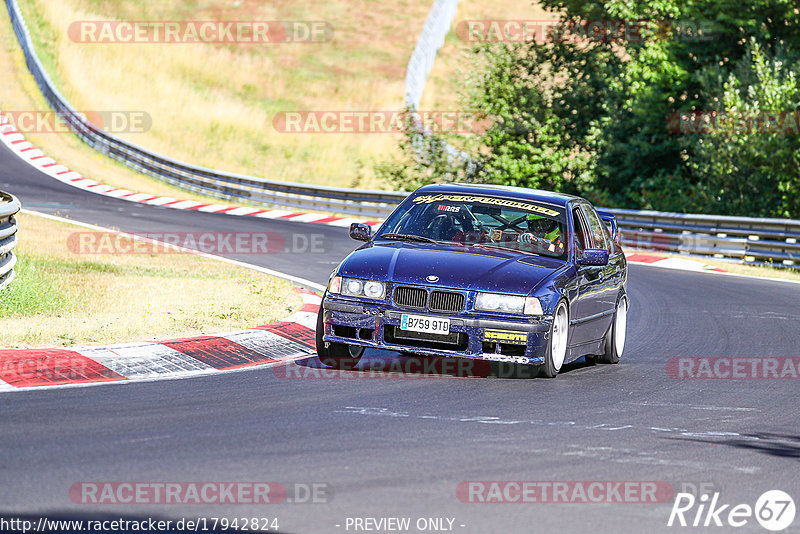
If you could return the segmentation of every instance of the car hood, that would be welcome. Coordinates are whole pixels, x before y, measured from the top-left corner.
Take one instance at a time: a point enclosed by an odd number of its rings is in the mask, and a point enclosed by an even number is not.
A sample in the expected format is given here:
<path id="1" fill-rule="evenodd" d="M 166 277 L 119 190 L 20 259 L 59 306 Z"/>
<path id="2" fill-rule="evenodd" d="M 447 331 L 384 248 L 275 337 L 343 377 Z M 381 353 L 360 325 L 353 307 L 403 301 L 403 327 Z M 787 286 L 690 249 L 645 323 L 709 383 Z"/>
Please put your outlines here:
<path id="1" fill-rule="evenodd" d="M 339 271 L 340 276 L 370 279 L 405 284 L 414 284 L 470 290 L 491 291 L 520 294 L 528 294 L 544 280 L 566 264 L 562 261 L 541 256 L 473 247 L 401 243 L 386 244 L 369 244 L 353 252 L 340 264 Z M 428 280 L 429 275 L 438 277 L 438 281 L 432 282 Z"/>

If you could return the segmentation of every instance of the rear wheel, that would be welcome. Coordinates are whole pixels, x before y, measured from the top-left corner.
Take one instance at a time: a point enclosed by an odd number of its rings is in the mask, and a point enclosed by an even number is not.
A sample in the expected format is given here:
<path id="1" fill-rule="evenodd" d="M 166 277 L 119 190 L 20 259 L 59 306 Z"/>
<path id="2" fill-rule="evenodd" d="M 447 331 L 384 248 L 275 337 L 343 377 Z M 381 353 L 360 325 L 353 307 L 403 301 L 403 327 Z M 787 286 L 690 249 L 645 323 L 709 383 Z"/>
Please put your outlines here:
<path id="1" fill-rule="evenodd" d="M 556 307 L 554 314 L 549 337 L 549 341 L 545 360 L 540 369 L 540 375 L 549 378 L 555 377 L 560 370 L 564 362 L 566 354 L 568 335 L 569 316 L 567 306 L 564 301 L 560 301 Z"/>
<path id="2" fill-rule="evenodd" d="M 600 363 L 615 364 L 619 362 L 624 348 L 626 336 L 628 300 L 626 296 L 622 296 L 619 301 L 615 311 L 613 320 L 605 341 L 605 354 L 596 358 Z"/>
<path id="3" fill-rule="evenodd" d="M 319 360 L 326 366 L 342 370 L 351 370 L 359 363 L 364 351 L 364 347 L 339 343 L 329 343 L 327 348 L 323 340 L 324 332 L 324 309 L 320 305 L 316 328 L 316 347 Z"/>

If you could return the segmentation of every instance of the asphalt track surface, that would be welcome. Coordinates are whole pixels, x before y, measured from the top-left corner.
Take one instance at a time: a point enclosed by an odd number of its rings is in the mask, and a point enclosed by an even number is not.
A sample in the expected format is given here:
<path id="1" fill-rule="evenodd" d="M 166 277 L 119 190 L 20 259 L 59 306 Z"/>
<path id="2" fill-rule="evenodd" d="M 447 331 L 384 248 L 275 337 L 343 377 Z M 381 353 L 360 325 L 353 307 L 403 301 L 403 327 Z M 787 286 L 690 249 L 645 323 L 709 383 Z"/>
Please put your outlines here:
<path id="1" fill-rule="evenodd" d="M 524 532 L 608 532 L 731 531 L 727 528 L 666 528 L 673 501 L 655 504 L 481 504 L 460 502 L 455 491 L 461 481 L 666 481 L 674 486 L 712 484 L 724 503 L 753 505 L 762 491 L 785 490 L 800 504 L 800 422 L 797 380 L 679 380 L 668 377 L 665 362 L 676 356 L 797 357 L 800 344 L 800 285 L 636 266 L 630 266 L 628 340 L 620 365 L 573 364 L 555 379 L 482 378 L 406 379 L 403 375 L 371 380 L 362 370 L 348 374 L 362 379 L 286 379 L 275 367 L 171 381 L 20 392 L 0 396 L 0 516 L 100 519 L 117 518 L 278 517 L 282 532 L 346 532 L 347 517 L 411 517 L 413 526 L 419 517 L 452 517 L 454 533 Z M 228 230 L 233 232 L 324 233 L 326 250 L 324 254 L 295 253 L 235 258 L 323 283 L 339 260 L 355 247 L 344 229 L 283 221 L 244 218 L 144 206 L 80 191 L 44 176 L 0 146 L 0 188 L 16 194 L 25 207 L 132 232 Z M 335 496 L 327 504 L 223 505 L 76 505 L 68 497 L 69 486 L 80 481 L 266 481 L 331 484 Z M 752 517 L 738 532 L 765 532 Z M 386 361 L 384 354 L 366 356 L 363 366 Z M 315 357 L 300 366 L 317 366 Z M 799 517 L 788 531 L 798 530 Z"/>

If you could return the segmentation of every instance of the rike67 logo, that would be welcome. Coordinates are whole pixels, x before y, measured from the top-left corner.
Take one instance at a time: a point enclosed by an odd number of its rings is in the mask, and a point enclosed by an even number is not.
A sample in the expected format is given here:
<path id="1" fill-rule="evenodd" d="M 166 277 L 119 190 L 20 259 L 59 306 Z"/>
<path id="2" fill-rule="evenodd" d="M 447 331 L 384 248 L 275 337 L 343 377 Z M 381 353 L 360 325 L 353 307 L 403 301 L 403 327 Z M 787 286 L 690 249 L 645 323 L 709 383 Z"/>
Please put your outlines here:
<path id="1" fill-rule="evenodd" d="M 770 490 L 762 494 L 756 501 L 754 506 L 744 503 L 734 505 L 720 502 L 720 493 L 716 492 L 712 495 L 704 494 L 697 498 L 691 493 L 677 493 L 667 524 L 668 526 L 693 527 L 725 526 L 737 528 L 745 526 L 754 518 L 764 528 L 770 531 L 782 531 L 791 525 L 794 521 L 796 510 L 794 501 L 790 495 L 780 490 Z"/>

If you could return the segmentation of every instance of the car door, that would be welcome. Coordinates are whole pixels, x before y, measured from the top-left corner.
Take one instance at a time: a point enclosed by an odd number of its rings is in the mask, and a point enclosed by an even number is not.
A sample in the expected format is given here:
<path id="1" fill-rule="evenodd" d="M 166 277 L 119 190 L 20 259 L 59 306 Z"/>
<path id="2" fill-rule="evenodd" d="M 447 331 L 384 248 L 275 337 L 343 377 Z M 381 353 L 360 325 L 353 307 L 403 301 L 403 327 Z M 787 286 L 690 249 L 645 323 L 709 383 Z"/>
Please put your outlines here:
<path id="1" fill-rule="evenodd" d="M 597 222 L 597 232 L 602 234 L 606 244 L 605 248 L 609 251 L 609 262 L 604 271 L 605 288 L 604 297 L 604 305 L 608 313 L 612 313 L 616 310 L 617 299 L 625 282 L 625 268 L 626 264 L 624 254 L 620 246 L 615 245 L 612 235 L 612 231 L 599 215 L 596 209 L 592 206 L 588 204 L 583 207 L 591 212 L 590 218 L 594 218 Z"/>
<path id="2" fill-rule="evenodd" d="M 570 322 L 572 329 L 570 345 L 578 345 L 592 341 L 601 337 L 603 333 L 597 334 L 602 327 L 598 322 L 598 314 L 602 314 L 604 309 L 603 300 L 603 267 L 597 266 L 584 266 L 578 265 L 576 275 L 577 297 L 572 304 Z M 576 262 L 581 256 L 584 249 L 595 247 L 585 212 L 579 204 L 574 204 L 570 210 L 573 227 L 573 244 Z"/>
<path id="3" fill-rule="evenodd" d="M 604 266 L 591 267 L 586 273 L 591 273 L 591 312 L 587 319 L 587 330 L 592 340 L 602 338 L 610 326 L 614 309 L 616 305 L 617 289 L 619 285 L 618 280 L 621 275 L 619 267 L 619 258 L 610 258 L 614 248 L 606 228 L 593 206 L 586 202 L 581 202 L 580 206 L 584 215 L 584 220 L 588 224 L 589 238 L 592 248 L 609 250 L 609 263 Z"/>

